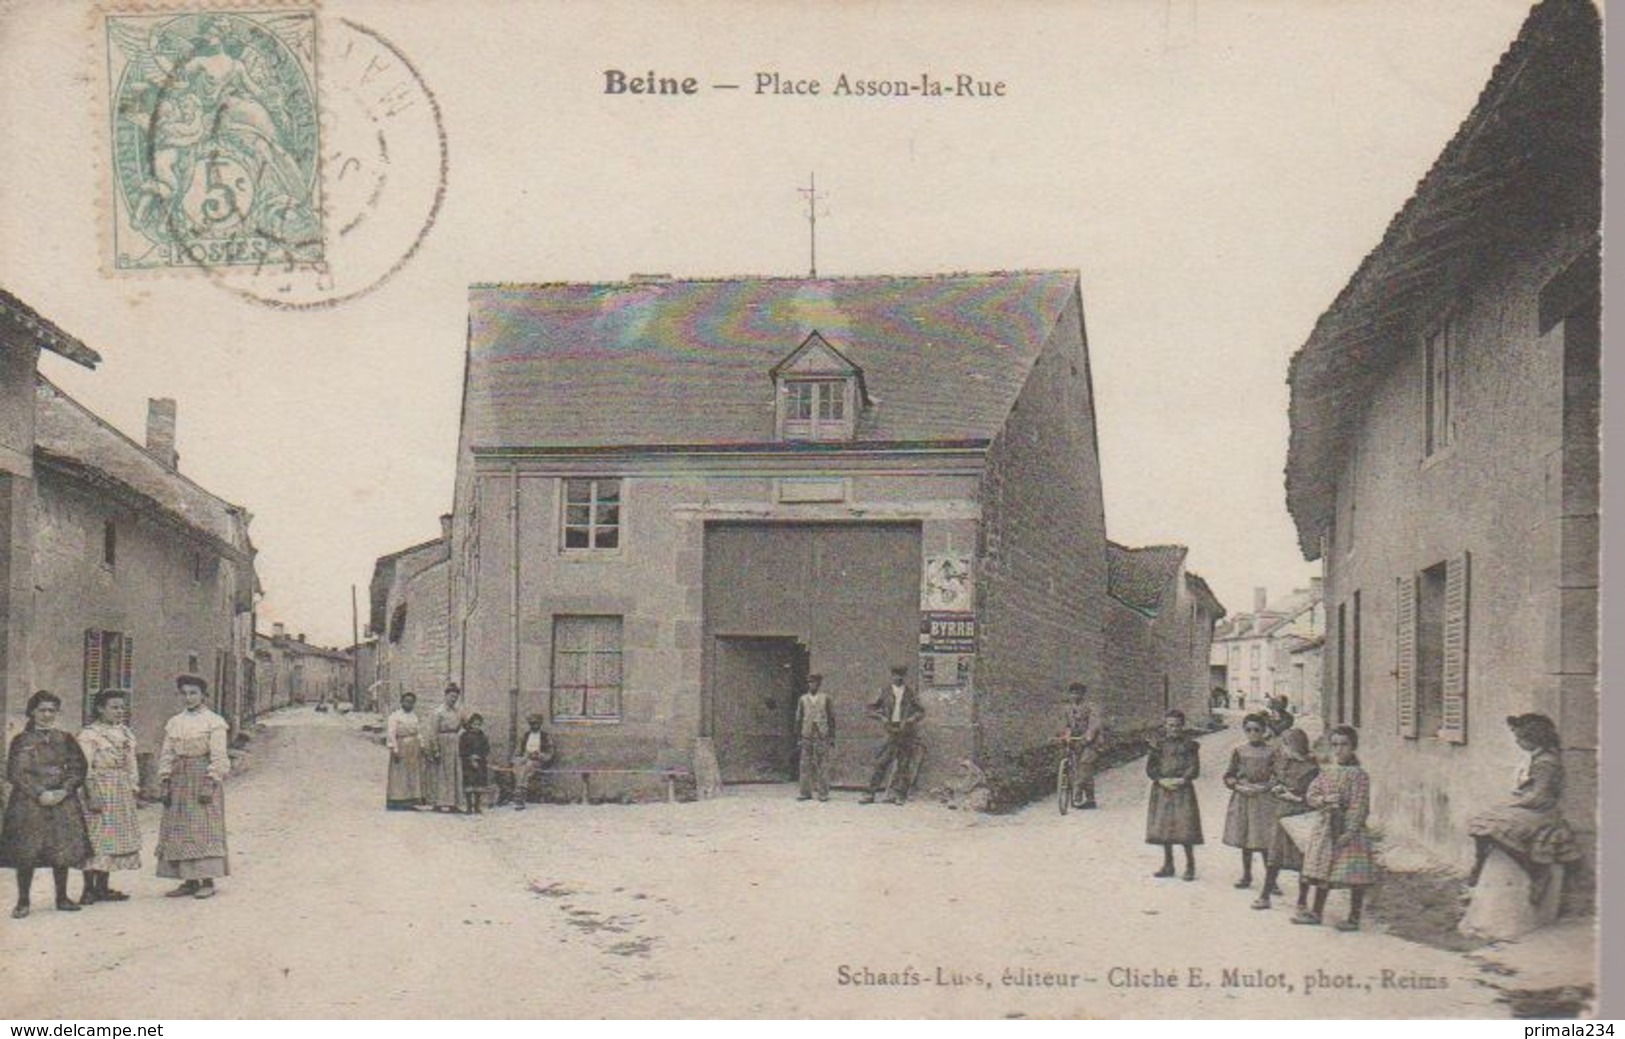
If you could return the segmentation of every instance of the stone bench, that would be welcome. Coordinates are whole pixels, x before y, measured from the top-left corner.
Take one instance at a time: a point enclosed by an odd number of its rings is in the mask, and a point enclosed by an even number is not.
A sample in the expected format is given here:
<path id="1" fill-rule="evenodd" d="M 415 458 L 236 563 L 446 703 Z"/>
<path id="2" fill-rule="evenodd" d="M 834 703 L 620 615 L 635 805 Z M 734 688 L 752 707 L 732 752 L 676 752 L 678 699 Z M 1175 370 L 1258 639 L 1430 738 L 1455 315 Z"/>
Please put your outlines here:
<path id="1" fill-rule="evenodd" d="M 1500 848 L 1493 848 L 1486 861 L 1477 885 L 1472 890 L 1471 902 L 1458 927 L 1463 933 L 1495 940 L 1512 939 L 1556 922 L 1560 908 L 1565 870 L 1561 864 L 1549 866 L 1551 873 L 1543 898 L 1538 902 L 1530 902 L 1532 880 L 1524 869 Z"/>
<path id="2" fill-rule="evenodd" d="M 693 777 L 692 769 L 677 767 L 655 768 L 605 768 L 568 766 L 539 769 L 534 774 L 543 777 L 554 777 L 577 776 L 580 781 L 579 804 L 589 804 L 591 797 L 591 780 L 592 776 L 617 775 L 657 776 L 664 779 L 668 803 L 676 803 L 676 784 L 679 779 Z M 517 770 L 510 766 L 493 766 L 489 770 L 494 774 L 501 774 L 514 777 Z M 516 792 L 522 798 L 525 792 Z"/>

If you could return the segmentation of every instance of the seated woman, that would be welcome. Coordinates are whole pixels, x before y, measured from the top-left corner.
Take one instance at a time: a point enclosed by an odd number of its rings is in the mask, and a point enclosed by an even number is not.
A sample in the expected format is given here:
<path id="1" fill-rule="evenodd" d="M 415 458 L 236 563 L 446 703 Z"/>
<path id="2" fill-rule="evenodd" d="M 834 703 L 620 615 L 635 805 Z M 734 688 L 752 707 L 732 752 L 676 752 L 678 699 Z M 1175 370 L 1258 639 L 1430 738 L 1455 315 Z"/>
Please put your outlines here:
<path id="1" fill-rule="evenodd" d="M 1530 902 L 1539 903 L 1545 898 L 1553 864 L 1575 862 L 1580 856 L 1573 832 L 1561 815 L 1560 806 L 1564 783 L 1564 771 L 1560 756 L 1560 740 L 1554 723 L 1546 715 L 1530 713 L 1506 718 L 1519 747 L 1530 755 L 1507 804 L 1483 812 L 1469 819 L 1468 829 L 1476 844 L 1476 860 L 1468 882 L 1476 886 L 1492 848 L 1500 848 L 1530 875 Z"/>

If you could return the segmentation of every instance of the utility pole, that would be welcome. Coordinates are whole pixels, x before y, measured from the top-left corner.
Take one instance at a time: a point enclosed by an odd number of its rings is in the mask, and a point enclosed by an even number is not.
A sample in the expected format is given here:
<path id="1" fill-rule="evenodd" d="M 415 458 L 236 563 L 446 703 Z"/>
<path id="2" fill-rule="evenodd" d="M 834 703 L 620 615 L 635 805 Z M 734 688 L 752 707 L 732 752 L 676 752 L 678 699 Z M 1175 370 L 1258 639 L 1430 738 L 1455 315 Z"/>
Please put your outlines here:
<path id="1" fill-rule="evenodd" d="M 809 174 L 809 187 L 796 189 L 801 193 L 807 196 L 810 239 L 810 277 L 817 278 L 816 249 L 816 216 L 817 202 L 823 197 L 816 192 L 815 172 Z"/>
<path id="2" fill-rule="evenodd" d="M 351 704 L 352 708 L 359 709 L 364 701 L 361 687 L 359 630 L 357 596 L 357 586 L 352 583 L 352 648 L 351 652 L 352 662 L 352 687 Z"/>

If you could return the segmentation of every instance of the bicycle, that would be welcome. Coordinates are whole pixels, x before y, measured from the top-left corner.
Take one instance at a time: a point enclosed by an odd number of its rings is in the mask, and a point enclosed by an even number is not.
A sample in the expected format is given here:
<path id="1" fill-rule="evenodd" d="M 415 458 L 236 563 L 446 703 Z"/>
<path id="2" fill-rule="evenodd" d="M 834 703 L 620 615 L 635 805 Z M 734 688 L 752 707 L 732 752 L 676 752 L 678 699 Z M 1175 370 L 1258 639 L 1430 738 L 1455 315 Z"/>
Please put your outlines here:
<path id="1" fill-rule="evenodd" d="M 1073 798 L 1077 783 L 1077 757 L 1085 741 L 1082 736 L 1064 735 L 1056 738 L 1054 742 L 1061 745 L 1064 749 L 1057 767 L 1056 793 L 1060 815 L 1066 815 L 1072 806 Z"/>

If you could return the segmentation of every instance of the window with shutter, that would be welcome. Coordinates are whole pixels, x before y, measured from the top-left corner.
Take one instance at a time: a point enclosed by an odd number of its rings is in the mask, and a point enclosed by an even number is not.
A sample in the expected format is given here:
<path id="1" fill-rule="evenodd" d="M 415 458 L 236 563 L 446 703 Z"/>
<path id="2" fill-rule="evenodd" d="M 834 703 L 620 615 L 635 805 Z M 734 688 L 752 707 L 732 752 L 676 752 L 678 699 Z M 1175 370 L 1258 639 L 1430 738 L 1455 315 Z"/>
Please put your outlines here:
<path id="1" fill-rule="evenodd" d="M 92 708 L 94 696 L 102 689 L 103 662 L 102 631 L 87 629 L 85 633 L 84 658 L 84 676 L 81 718 L 88 720 L 93 716 Z"/>
<path id="2" fill-rule="evenodd" d="M 1447 561 L 1444 596 L 1442 715 L 1439 735 L 1441 739 L 1454 743 L 1467 742 L 1468 707 L 1469 591 L 1469 575 L 1470 555 L 1465 552 Z"/>
<path id="3" fill-rule="evenodd" d="M 1399 734 L 1406 738 L 1417 738 L 1418 732 L 1416 673 L 1416 588 L 1414 575 L 1396 578 L 1396 651 L 1395 656 L 1396 706 Z"/>

